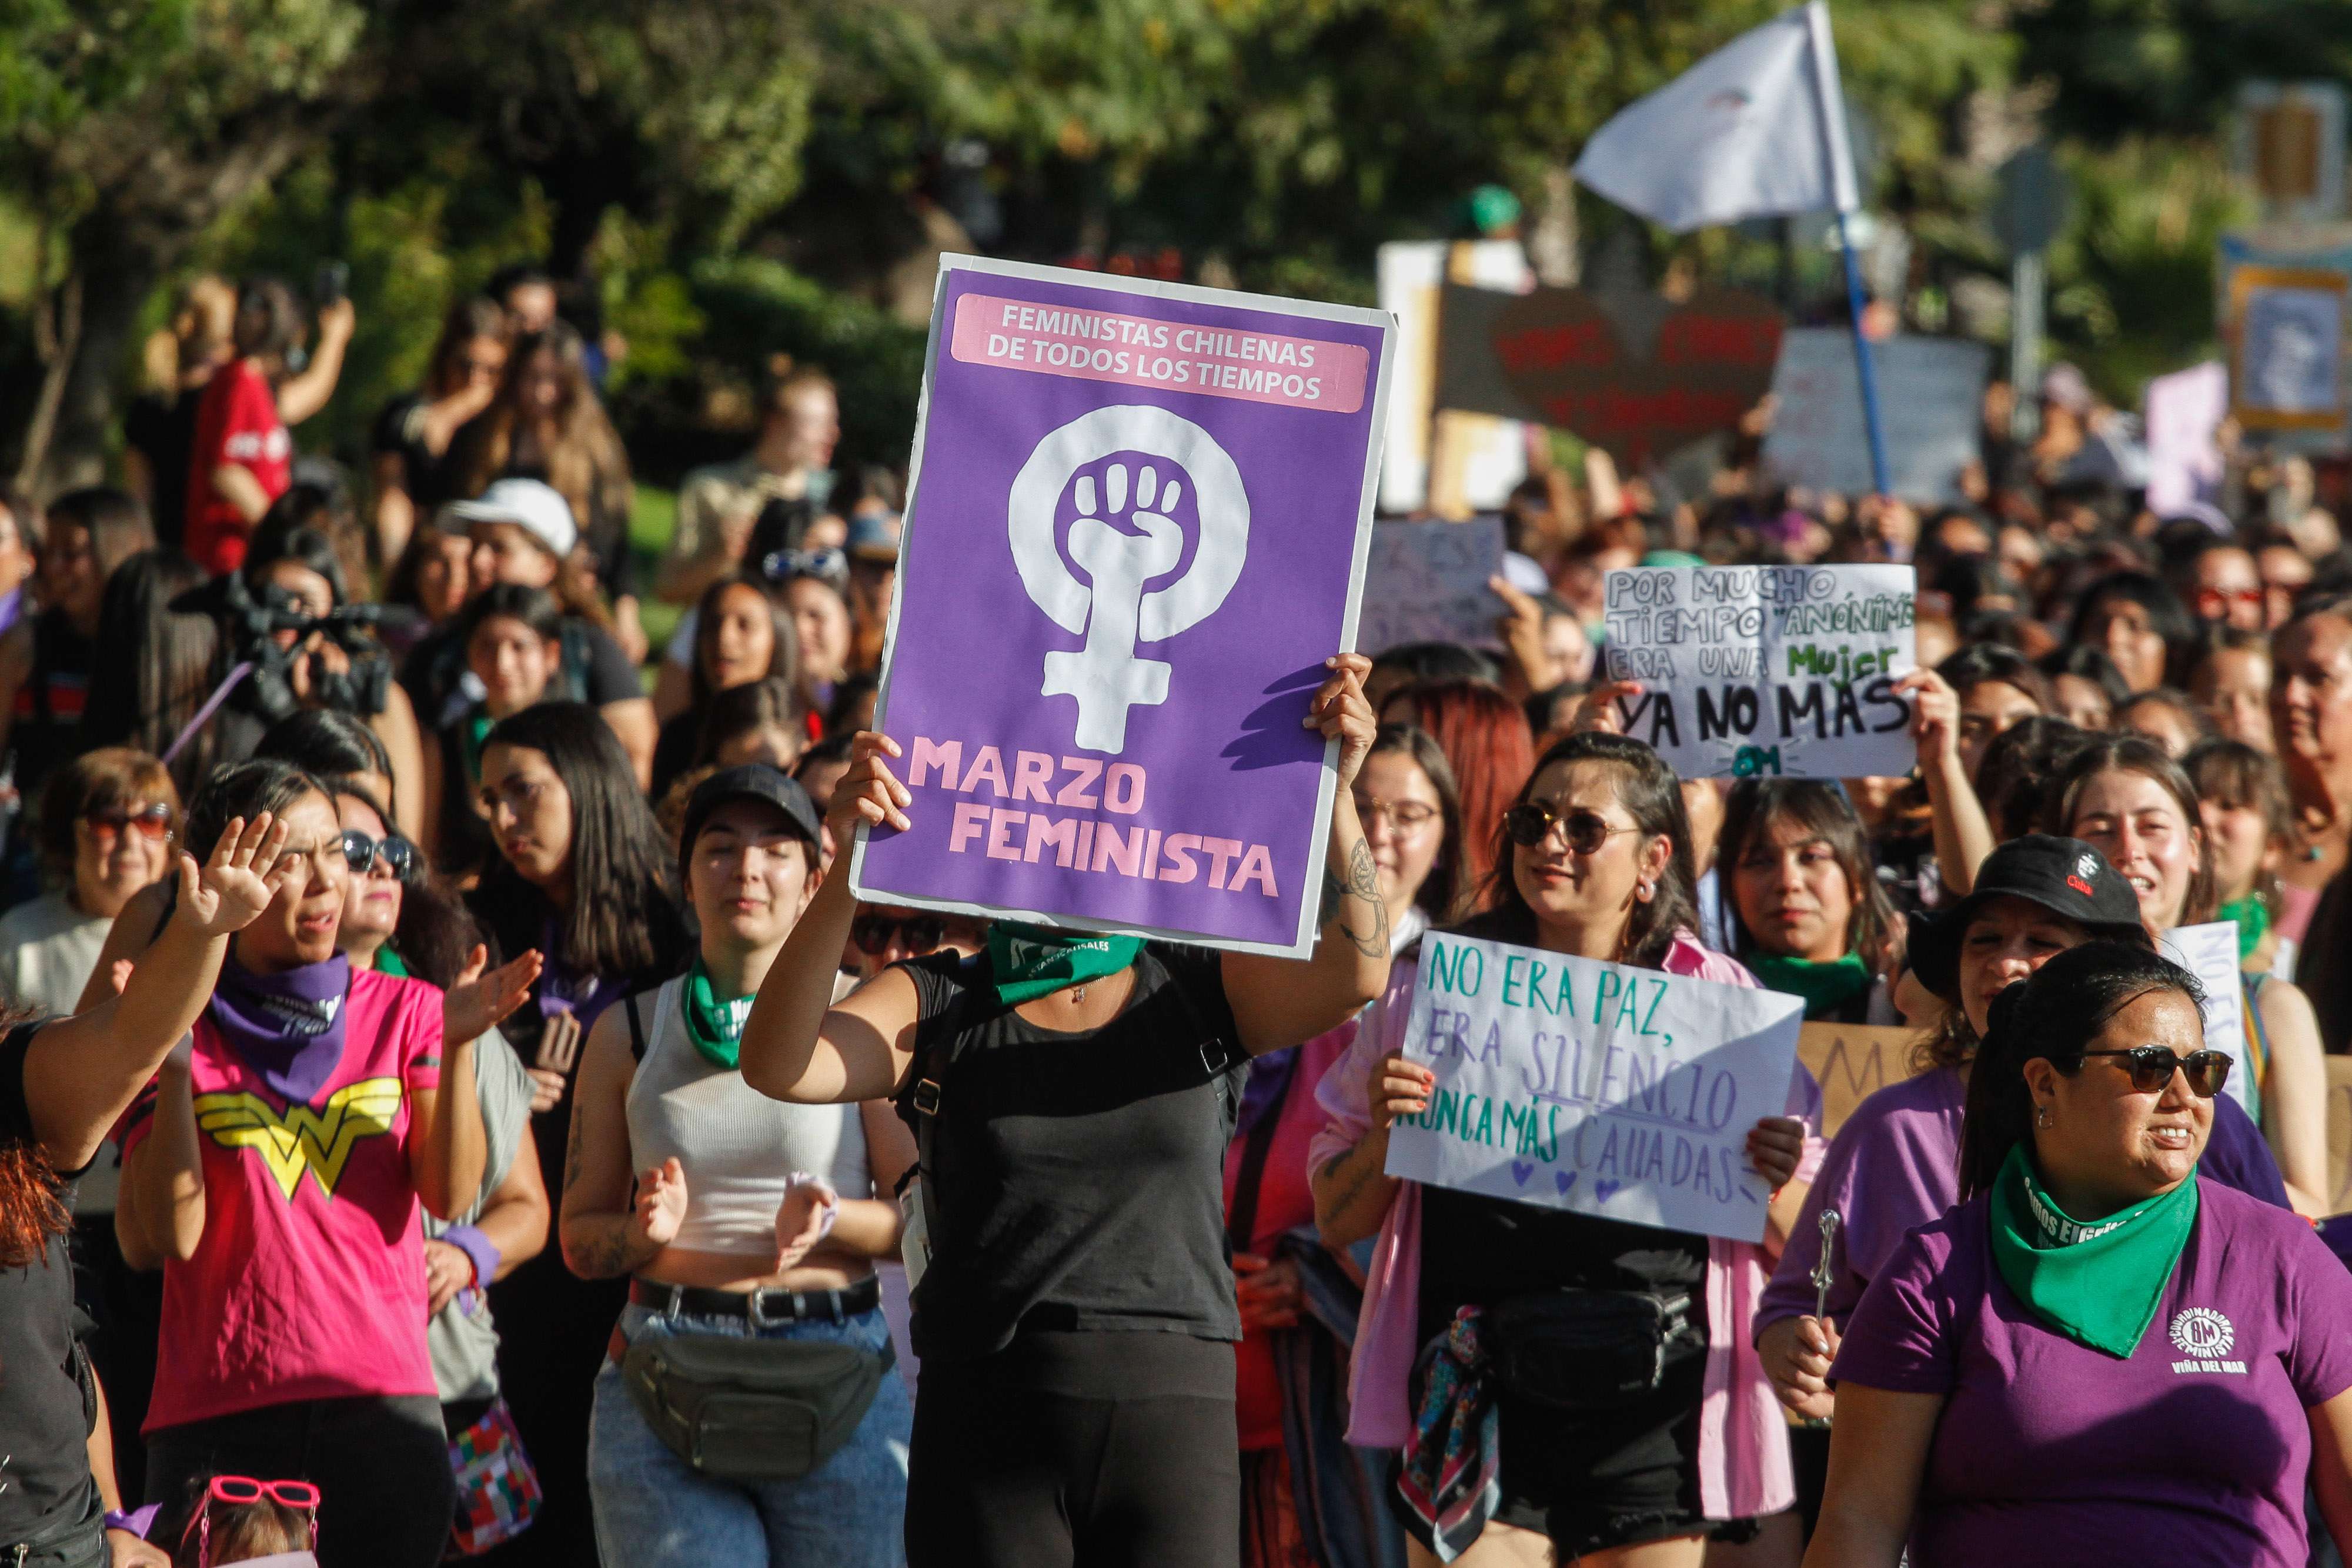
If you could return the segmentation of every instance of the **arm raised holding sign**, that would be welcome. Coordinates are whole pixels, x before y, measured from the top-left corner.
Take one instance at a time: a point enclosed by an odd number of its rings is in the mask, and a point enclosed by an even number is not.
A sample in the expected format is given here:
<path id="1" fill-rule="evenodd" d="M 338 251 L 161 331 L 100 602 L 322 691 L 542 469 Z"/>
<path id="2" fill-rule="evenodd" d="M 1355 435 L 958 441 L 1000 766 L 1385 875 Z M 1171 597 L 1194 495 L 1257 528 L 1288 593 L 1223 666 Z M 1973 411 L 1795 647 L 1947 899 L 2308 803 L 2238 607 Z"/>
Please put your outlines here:
<path id="1" fill-rule="evenodd" d="M 1915 694 L 1913 727 L 1920 769 L 1931 807 L 1933 837 L 1942 884 L 1955 896 L 1966 896 L 1973 886 L 1977 869 L 1996 847 L 1991 827 L 1970 781 L 1959 750 L 1959 699 L 1950 685 L 1934 670 L 1917 669 L 1904 676 L 1895 685 L 1895 692 Z"/>

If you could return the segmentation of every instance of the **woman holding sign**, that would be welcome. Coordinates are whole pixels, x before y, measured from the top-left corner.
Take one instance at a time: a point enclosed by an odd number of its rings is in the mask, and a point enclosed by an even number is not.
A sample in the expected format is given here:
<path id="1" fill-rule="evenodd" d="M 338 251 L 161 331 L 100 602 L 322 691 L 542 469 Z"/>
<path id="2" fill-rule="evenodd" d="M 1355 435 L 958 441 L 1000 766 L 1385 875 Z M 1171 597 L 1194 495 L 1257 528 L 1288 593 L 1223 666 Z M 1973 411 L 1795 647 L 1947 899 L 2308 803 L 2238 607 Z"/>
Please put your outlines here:
<path id="1" fill-rule="evenodd" d="M 1807 1562 L 1815 1568 L 1893 1568 L 1906 1557 L 1919 1568 L 2010 1563 L 2133 1564 L 2152 1561 L 2297 1568 L 2307 1561 L 2305 1475 L 2338 1550 L 2352 1544 L 2352 1280 L 2305 1223 L 2198 1174 L 2231 1059 L 2205 1046 L 2195 977 L 2139 946 L 2096 942 L 2064 953 L 1995 1002 L 1969 1089 L 1958 1207 L 1904 1238 L 1858 1307 L 1833 1369 L 1840 1385 L 1827 1498 Z"/>
<path id="2" fill-rule="evenodd" d="M 1581 1329 L 1607 1347 L 1653 1358 L 1654 1386 L 1611 1408 L 1564 1410 L 1547 1388 L 1501 1386 L 1496 1449 L 1481 1456 L 1499 1482 L 1499 1508 L 1488 1518 L 1476 1497 L 1423 1511 L 1400 1506 L 1421 1564 L 1438 1533 L 1473 1568 L 1576 1560 L 1592 1564 L 1697 1565 L 1708 1535 L 1726 1523 L 1787 1509 L 1794 1499 L 1783 1427 L 1747 1327 L 1769 1266 L 1761 1248 L 1399 1181 L 1384 1172 L 1394 1119 L 1425 1109 L 1434 1077 L 1402 1051 L 1419 963 L 1406 959 L 1318 1093 L 1329 1119 L 1310 1156 L 1318 1221 L 1326 1244 L 1343 1247 L 1378 1232 L 1350 1375 L 1351 1443 L 1391 1449 L 1418 1444 L 1412 1373 L 1433 1339 L 1454 1344 L 1460 1309 L 1535 1301 L 1595 1314 Z M 1689 834 L 1677 778 L 1646 745 L 1619 735 L 1582 734 L 1551 747 L 1504 818 L 1491 911 L 1460 928 L 1461 935 L 1752 988 L 1747 970 L 1697 944 Z M 1819 1090 L 1800 1064 L 1786 1114 L 1760 1119 L 1746 1140 L 1753 1167 L 1777 1190 L 1801 1176 Z M 1622 1343 L 1644 1301 L 1688 1314 L 1644 1343 Z"/>
<path id="3" fill-rule="evenodd" d="M 1066 1563 L 1231 1568 L 1241 1534 L 1234 1343 L 1241 1338 L 1223 1205 L 1223 1169 L 1240 1094 L 1235 1068 L 1334 1029 L 1381 992 L 1390 967 L 1388 920 L 1351 789 L 1376 731 L 1361 686 L 1368 659 L 1334 656 L 1303 723 L 1340 742 L 1328 845 L 1326 925 L 1310 960 L 1191 955 L 1139 942 L 998 923 L 979 956 L 945 953 L 889 967 L 834 1007 L 834 980 L 856 908 L 845 877 L 827 878 L 764 982 L 741 1034 L 743 1079 L 772 1097 L 810 1105 L 898 1097 L 923 1155 L 908 1245 L 915 1345 L 922 1363 L 909 1459 L 906 1546 L 912 1568 Z M 864 732 L 827 815 L 843 847 L 859 827 L 907 828 L 911 794 L 891 770 L 898 742 Z"/>
<path id="4" fill-rule="evenodd" d="M 2105 738 L 2078 756 L 2060 784 L 2061 818 L 2070 832 L 2098 849 L 2133 885 L 2146 925 L 2158 935 L 2214 920 L 2221 888 L 2197 791 L 2180 768 L 2152 743 L 2137 737 Z M 2263 1128 L 2298 1210 L 2314 1218 L 2326 1215 L 2326 1067 L 2315 1015 L 2303 992 L 2288 981 L 2249 979 L 2242 1019 L 2242 1103 Z M 2232 946 L 2225 955 L 2224 972 L 2234 972 L 2237 954 Z"/>

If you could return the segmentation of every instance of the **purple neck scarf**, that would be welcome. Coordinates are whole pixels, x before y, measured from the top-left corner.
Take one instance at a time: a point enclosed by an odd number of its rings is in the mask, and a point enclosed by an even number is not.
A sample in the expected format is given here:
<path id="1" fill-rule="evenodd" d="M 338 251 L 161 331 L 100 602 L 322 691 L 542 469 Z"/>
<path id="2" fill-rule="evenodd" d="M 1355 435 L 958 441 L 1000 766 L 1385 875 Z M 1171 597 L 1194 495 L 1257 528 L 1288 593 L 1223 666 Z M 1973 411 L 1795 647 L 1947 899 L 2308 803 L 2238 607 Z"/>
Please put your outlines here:
<path id="1" fill-rule="evenodd" d="M 207 1012 L 236 1054 L 289 1103 L 310 1103 L 337 1066 L 343 1053 L 352 973 L 348 956 L 339 952 L 327 960 L 275 974 L 257 974 L 244 967 L 233 955 L 226 959 Z"/>
<path id="2" fill-rule="evenodd" d="M 543 925 L 540 951 L 546 956 L 535 1001 L 542 1019 L 567 1012 L 576 1014 L 583 1030 L 593 1026 L 603 1010 L 625 992 L 625 979 L 578 976 L 559 957 L 561 932 L 555 918 L 551 917 Z"/>

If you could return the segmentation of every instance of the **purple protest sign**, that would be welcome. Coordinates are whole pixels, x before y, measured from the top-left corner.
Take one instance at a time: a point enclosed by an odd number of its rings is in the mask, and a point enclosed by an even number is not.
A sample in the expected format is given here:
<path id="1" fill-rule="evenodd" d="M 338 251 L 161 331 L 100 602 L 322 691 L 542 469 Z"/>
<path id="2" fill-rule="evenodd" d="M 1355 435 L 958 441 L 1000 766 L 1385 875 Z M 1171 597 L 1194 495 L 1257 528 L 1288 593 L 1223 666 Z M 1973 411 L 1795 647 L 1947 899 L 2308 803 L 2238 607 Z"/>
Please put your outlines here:
<path id="1" fill-rule="evenodd" d="M 1314 941 L 1335 748 L 1301 723 L 1331 653 L 1352 647 L 1382 430 L 1391 319 L 1387 313 L 952 256 L 942 259 L 877 723 L 905 749 L 895 769 L 912 792 L 909 831 L 861 832 L 849 874 L 863 900 L 1186 940 L 1245 951 L 1303 956 Z"/>

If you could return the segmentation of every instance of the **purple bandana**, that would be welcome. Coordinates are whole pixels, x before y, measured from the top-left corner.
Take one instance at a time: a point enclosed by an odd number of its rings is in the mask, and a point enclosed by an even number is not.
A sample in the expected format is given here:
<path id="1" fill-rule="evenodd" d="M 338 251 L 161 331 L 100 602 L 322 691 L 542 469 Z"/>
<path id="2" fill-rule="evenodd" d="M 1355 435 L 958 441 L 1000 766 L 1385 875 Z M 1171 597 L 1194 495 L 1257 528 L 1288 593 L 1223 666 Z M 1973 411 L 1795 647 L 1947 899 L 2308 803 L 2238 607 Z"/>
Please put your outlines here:
<path id="1" fill-rule="evenodd" d="M 236 1054 L 259 1074 L 268 1087 L 289 1103 L 308 1103 L 319 1092 L 342 1057 L 352 970 L 347 957 L 339 952 L 329 959 L 274 974 L 257 974 L 246 968 L 232 956 L 226 959 L 207 1012 Z"/>
<path id="2" fill-rule="evenodd" d="M 602 1011 L 623 994 L 626 985 L 624 979 L 578 976 L 559 958 L 561 931 L 552 917 L 543 925 L 540 951 L 547 956 L 537 988 L 536 1004 L 542 1019 L 567 1012 L 576 1014 L 583 1030 L 592 1027 Z"/>

